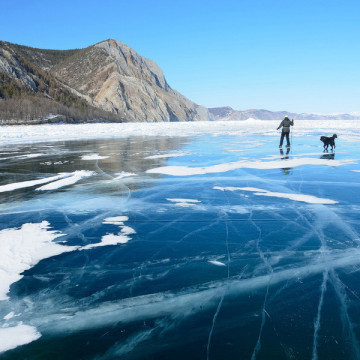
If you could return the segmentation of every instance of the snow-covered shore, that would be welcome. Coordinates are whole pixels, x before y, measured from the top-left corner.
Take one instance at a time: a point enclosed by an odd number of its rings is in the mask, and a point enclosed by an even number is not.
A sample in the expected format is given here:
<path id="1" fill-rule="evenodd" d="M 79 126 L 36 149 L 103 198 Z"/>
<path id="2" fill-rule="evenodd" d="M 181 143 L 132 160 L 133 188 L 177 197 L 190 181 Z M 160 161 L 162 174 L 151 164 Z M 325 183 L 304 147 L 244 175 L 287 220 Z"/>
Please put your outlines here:
<path id="1" fill-rule="evenodd" d="M 121 138 L 133 136 L 192 136 L 201 134 L 222 135 L 239 135 L 244 136 L 254 134 L 261 134 L 267 136 L 277 135 L 280 132 L 276 130 L 280 121 L 268 120 L 258 120 L 251 119 L 244 121 L 189 122 L 135 123 L 103 123 L 81 124 L 56 124 L 36 125 L 0 126 L 0 142 L 3 144 L 26 143 L 49 141 L 76 140 L 102 138 Z M 295 120 L 295 125 L 292 132 L 293 136 L 309 136 L 320 132 L 325 134 L 340 133 L 343 140 L 357 139 L 360 135 L 360 121 L 354 120 L 334 120 L 330 121 L 320 120 Z"/>

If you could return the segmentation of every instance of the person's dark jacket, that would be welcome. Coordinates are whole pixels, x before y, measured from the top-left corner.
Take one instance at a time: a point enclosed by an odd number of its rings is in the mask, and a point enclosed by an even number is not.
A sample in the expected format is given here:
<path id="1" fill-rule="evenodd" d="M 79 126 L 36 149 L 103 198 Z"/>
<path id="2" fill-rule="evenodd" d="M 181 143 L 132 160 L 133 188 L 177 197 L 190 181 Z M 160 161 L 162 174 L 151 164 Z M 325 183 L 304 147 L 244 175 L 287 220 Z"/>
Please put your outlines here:
<path id="1" fill-rule="evenodd" d="M 281 128 L 282 126 L 282 132 L 289 133 L 290 131 L 290 126 L 293 126 L 294 124 L 293 120 L 291 120 L 287 118 L 285 118 L 280 124 L 278 128 L 277 129 L 277 130 Z"/>

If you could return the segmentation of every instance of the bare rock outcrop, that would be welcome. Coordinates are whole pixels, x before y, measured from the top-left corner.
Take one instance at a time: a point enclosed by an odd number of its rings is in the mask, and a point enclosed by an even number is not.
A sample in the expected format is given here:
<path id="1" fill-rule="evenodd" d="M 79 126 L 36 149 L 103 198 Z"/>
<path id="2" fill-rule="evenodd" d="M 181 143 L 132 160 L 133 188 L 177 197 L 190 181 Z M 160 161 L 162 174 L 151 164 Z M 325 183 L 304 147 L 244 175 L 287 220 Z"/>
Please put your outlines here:
<path id="1" fill-rule="evenodd" d="M 110 39 L 102 42 L 83 50 L 67 60 L 55 66 L 52 71 L 56 76 L 69 86 L 86 95 L 90 96 L 98 106 L 107 111 L 122 114 L 130 121 L 145 121 L 149 122 L 170 121 L 183 121 L 208 120 L 213 119 L 207 109 L 194 103 L 170 87 L 167 82 L 162 71 L 155 62 L 141 56 L 128 46 L 118 41 Z"/>
<path id="2" fill-rule="evenodd" d="M 11 53 L 11 52 L 4 48 L 0 47 L 0 72 L 4 73 L 10 78 L 17 81 L 29 89 L 36 90 L 37 85 L 34 79 L 28 72 Z"/>
<path id="3" fill-rule="evenodd" d="M 83 49 L 63 50 L 56 50 L 38 49 L 0 41 L 0 99 L 11 97 L 15 90 L 17 98 L 31 94 L 45 97 L 63 105 L 68 108 L 75 106 L 83 112 L 82 118 L 90 117 L 88 107 L 94 113 L 93 108 L 102 111 L 101 118 L 113 120 L 139 122 L 185 121 L 212 120 L 212 116 L 207 109 L 194 103 L 169 86 L 160 67 L 153 61 L 141 56 L 125 44 L 115 40 L 110 39 Z M 8 91 L 10 87 L 16 89 Z"/>

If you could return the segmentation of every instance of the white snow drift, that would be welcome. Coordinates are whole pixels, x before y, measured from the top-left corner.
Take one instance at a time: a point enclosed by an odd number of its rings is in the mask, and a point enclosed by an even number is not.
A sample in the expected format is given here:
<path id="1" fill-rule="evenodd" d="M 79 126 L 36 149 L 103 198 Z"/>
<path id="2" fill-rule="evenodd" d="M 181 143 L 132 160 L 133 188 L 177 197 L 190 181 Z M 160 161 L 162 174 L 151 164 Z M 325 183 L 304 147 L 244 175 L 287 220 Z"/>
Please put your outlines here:
<path id="1" fill-rule="evenodd" d="M 330 199 L 320 198 L 310 195 L 292 193 L 288 193 L 272 192 L 267 190 L 249 187 L 222 187 L 216 186 L 212 188 L 216 190 L 227 191 L 249 191 L 254 193 L 254 195 L 273 197 L 289 199 L 290 200 L 304 202 L 312 204 L 335 204 L 339 202 Z"/>
<path id="2" fill-rule="evenodd" d="M 18 281 L 23 277 L 22 273 L 35 265 L 42 260 L 66 252 L 73 251 L 76 247 L 62 245 L 52 241 L 64 235 L 60 232 L 53 230 L 49 230 L 50 224 L 46 221 L 39 223 L 27 223 L 22 225 L 21 228 L 13 228 L 5 229 L 0 231 L 0 286 L 0 300 L 6 300 L 11 284 Z"/>
<path id="3" fill-rule="evenodd" d="M 279 124 L 278 120 L 259 120 L 249 119 L 244 121 L 218 121 L 212 122 L 204 121 L 200 122 L 154 123 L 119 123 L 107 124 L 103 123 L 91 124 L 57 124 L 35 125 L 30 127 L 25 125 L 13 126 L 2 126 L 0 134 L 0 140 L 2 144 L 34 142 L 49 141 L 59 141 L 73 139 L 118 138 L 123 138 L 133 136 L 192 136 L 201 134 L 220 135 L 251 136 L 251 134 L 261 134 L 265 136 L 271 136 L 280 134 L 276 130 Z M 325 128 L 327 134 L 340 133 L 342 141 L 358 139 L 360 132 L 360 122 L 355 120 L 316 120 L 295 120 L 295 124 L 293 136 L 309 136 L 323 132 Z M 95 158 L 89 158 L 89 160 L 95 160 Z"/>
<path id="4" fill-rule="evenodd" d="M 356 163 L 356 161 L 349 159 L 328 161 L 327 159 L 307 158 L 299 158 L 295 159 L 289 159 L 285 162 L 281 160 L 269 161 L 264 161 L 258 160 L 250 161 L 244 160 L 233 162 L 219 164 L 203 167 L 173 166 L 160 167 L 147 170 L 147 173 L 151 173 L 176 176 L 185 176 L 202 175 L 212 173 L 221 173 L 242 168 L 251 169 L 270 169 L 293 168 L 298 166 L 311 165 L 319 166 L 319 165 L 336 167 L 337 166 Z"/>

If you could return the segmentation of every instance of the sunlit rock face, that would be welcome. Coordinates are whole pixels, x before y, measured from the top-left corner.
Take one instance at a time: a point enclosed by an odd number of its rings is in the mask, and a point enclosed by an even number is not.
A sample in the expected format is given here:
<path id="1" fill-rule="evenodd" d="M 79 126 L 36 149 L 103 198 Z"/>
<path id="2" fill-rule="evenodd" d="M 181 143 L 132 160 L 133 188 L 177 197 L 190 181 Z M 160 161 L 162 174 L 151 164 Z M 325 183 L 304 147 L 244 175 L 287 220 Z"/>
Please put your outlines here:
<path id="1" fill-rule="evenodd" d="M 110 39 L 83 49 L 63 50 L 50 50 L 33 48 L 0 41 L 0 72 L 6 79 L 5 89 L 6 93 L 16 90 L 19 98 L 37 94 L 41 98 L 45 98 L 68 106 L 76 104 L 82 108 L 89 106 L 102 110 L 101 115 L 107 119 L 130 122 L 168 122 L 210 120 L 214 118 L 205 107 L 197 105 L 169 86 L 160 67 L 154 61 L 145 58 L 123 43 Z"/>
<path id="2" fill-rule="evenodd" d="M 4 48 L 0 45 L 0 73 L 4 73 L 11 79 L 19 81 L 23 85 L 30 89 L 35 90 L 37 86 L 35 80 L 30 76 L 13 55 L 11 52 Z"/>
<path id="3" fill-rule="evenodd" d="M 57 65 L 52 71 L 69 86 L 86 95 L 90 96 L 98 106 L 105 110 L 125 115 L 125 118 L 131 121 L 146 121 L 150 122 L 167 121 L 182 121 L 207 120 L 212 119 L 207 109 L 194 103 L 170 87 L 167 83 L 162 71 L 156 63 L 139 55 L 132 49 L 123 43 L 110 39 L 85 49 L 67 61 Z"/>

